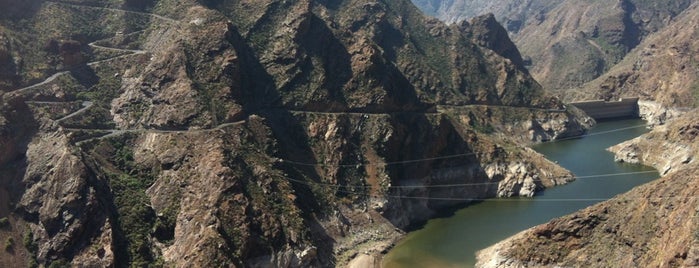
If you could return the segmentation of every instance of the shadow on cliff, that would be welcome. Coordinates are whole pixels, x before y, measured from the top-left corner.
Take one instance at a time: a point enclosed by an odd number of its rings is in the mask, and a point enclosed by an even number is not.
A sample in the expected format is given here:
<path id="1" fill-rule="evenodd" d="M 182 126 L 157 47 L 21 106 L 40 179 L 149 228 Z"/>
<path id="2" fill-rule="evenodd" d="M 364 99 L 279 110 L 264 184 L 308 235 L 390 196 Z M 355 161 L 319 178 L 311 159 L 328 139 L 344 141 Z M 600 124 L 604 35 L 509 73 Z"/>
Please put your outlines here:
<path id="1" fill-rule="evenodd" d="M 0 157 L 0 186 L 6 189 L 10 196 L 9 200 L 11 204 L 7 204 L 10 209 L 14 209 L 14 205 L 20 200 L 24 193 L 26 188 L 24 180 L 27 167 L 27 160 L 26 153 L 28 149 L 28 145 L 38 132 L 39 128 L 39 123 L 35 120 L 32 112 L 22 97 L 16 97 L 9 100 L 1 100 L 8 103 L 0 103 L 0 112 L 9 120 L 8 124 L 0 128 L 0 139 L 7 140 L 7 147 L 1 148 Z M 29 219 L 38 217 L 35 215 L 28 215 L 18 211 L 24 217 Z"/>
<path id="2" fill-rule="evenodd" d="M 407 37 L 398 29 L 386 21 L 382 21 L 379 25 L 380 32 L 373 37 L 374 42 L 384 51 L 381 55 L 382 59 L 380 62 L 373 61 L 372 70 L 366 80 L 374 80 L 379 81 L 381 87 L 386 93 L 388 97 L 383 103 L 375 104 L 362 110 L 365 112 L 375 113 L 378 112 L 399 112 L 414 111 L 421 112 L 428 111 L 431 105 L 422 102 L 418 97 L 416 88 L 396 64 L 398 60 L 399 49 L 405 46 Z"/>
<path id="3" fill-rule="evenodd" d="M 88 223 L 94 226 L 89 228 L 93 231 L 84 233 L 91 234 L 97 230 L 95 226 L 102 226 L 97 224 L 101 222 L 103 224 L 105 220 L 109 220 L 112 230 L 112 245 L 114 252 L 114 267 L 128 267 L 129 263 L 128 240 L 124 231 L 119 227 L 120 217 L 109 182 L 108 178 L 104 177 L 104 173 L 100 168 L 105 164 L 100 164 L 95 157 L 81 150 L 80 158 L 87 168 L 87 183 L 96 191 L 96 195 L 98 202 L 98 207 L 104 213 L 95 213 L 95 217 Z"/>
<path id="4" fill-rule="evenodd" d="M 278 142 L 279 150 L 279 157 L 289 159 L 309 161 L 316 161 L 307 142 L 308 138 L 301 124 L 291 112 L 282 108 L 281 96 L 277 90 L 273 78 L 261 64 L 254 51 L 247 43 L 234 26 L 230 25 L 229 30 L 228 40 L 236 51 L 240 60 L 241 76 L 241 88 L 245 90 L 240 93 L 244 110 L 249 115 L 258 114 L 266 118 L 275 138 Z M 291 185 L 298 197 L 295 201 L 302 211 L 303 217 L 309 227 L 312 239 L 319 245 L 324 245 L 318 248 L 318 254 L 324 257 L 319 259 L 330 261 L 325 266 L 335 262 L 333 251 L 335 241 L 330 237 L 320 225 L 316 215 L 322 212 L 323 202 L 315 197 L 308 184 L 291 181 Z M 312 167 L 299 167 L 279 166 L 277 168 L 284 171 L 290 179 L 303 180 L 321 181 L 320 177 Z"/>
<path id="5" fill-rule="evenodd" d="M 123 4 L 122 5 L 122 9 L 128 10 L 139 11 L 144 12 L 152 10 L 155 5 L 156 1 L 152 0 L 125 0 Z"/>
<path id="6" fill-rule="evenodd" d="M 319 18 L 315 15 L 310 16 L 308 30 L 301 33 L 301 35 L 296 37 L 299 44 L 299 48 L 308 55 L 302 63 L 303 74 L 296 79 L 304 81 L 293 81 L 280 91 L 297 90 L 304 90 L 300 83 L 308 84 L 310 88 L 317 88 L 321 90 L 327 90 L 327 98 L 316 100 L 310 100 L 303 108 L 308 110 L 323 111 L 336 111 L 347 110 L 347 100 L 343 89 L 345 85 L 352 77 L 351 57 L 346 48 L 335 36 L 331 29 Z M 314 77 L 314 69 L 323 69 L 323 74 L 319 77 Z M 314 59 L 320 59 L 322 66 L 314 66 Z M 318 79 L 322 79 L 321 85 L 315 85 L 313 81 Z"/>
<path id="7" fill-rule="evenodd" d="M 323 180 L 314 165 L 299 165 L 281 162 L 277 164 L 276 168 L 283 170 L 287 177 L 292 179 L 291 184 L 297 197 L 296 201 L 298 206 L 302 209 L 304 218 L 314 241 L 318 246 L 318 254 L 323 257 L 318 259 L 334 262 L 333 250 L 335 241 L 320 224 L 319 218 L 327 217 L 327 206 L 331 204 L 323 203 L 329 198 L 317 195 L 310 183 L 324 184 Z M 269 125 L 278 143 L 278 157 L 287 160 L 304 163 L 319 163 L 313 153 L 309 143 L 309 139 L 299 119 L 288 111 L 279 109 L 262 112 L 262 115 L 268 119 Z"/>
<path id="8" fill-rule="evenodd" d="M 0 0 L 0 10 L 3 10 L 0 13 L 0 18 L 14 20 L 19 20 L 32 17 L 36 14 L 41 7 L 43 0 L 24 0 L 20 1 L 12 0 Z"/>
<path id="9" fill-rule="evenodd" d="M 401 163 L 386 170 L 391 179 L 391 186 L 425 186 L 427 187 L 405 188 L 395 187 L 387 195 L 401 198 L 391 198 L 388 207 L 383 215 L 396 226 L 405 230 L 413 230 L 421 227 L 431 218 L 449 215 L 471 203 L 470 198 L 477 200 L 493 194 L 492 186 L 480 183 L 487 177 L 471 146 L 476 140 L 468 133 L 452 123 L 449 119 L 442 115 L 406 114 L 395 117 L 393 134 L 387 145 L 386 162 Z M 439 187 L 439 185 L 454 185 L 449 187 Z"/>
<path id="10" fill-rule="evenodd" d="M 316 2 L 319 4 L 324 6 L 329 9 L 334 10 L 335 10 L 340 7 L 343 1 L 341 0 L 317 0 Z"/>
<path id="11" fill-rule="evenodd" d="M 98 83 L 99 83 L 100 77 L 95 73 L 94 69 L 86 64 L 74 67 L 70 70 L 70 74 L 86 89 L 90 89 Z"/>

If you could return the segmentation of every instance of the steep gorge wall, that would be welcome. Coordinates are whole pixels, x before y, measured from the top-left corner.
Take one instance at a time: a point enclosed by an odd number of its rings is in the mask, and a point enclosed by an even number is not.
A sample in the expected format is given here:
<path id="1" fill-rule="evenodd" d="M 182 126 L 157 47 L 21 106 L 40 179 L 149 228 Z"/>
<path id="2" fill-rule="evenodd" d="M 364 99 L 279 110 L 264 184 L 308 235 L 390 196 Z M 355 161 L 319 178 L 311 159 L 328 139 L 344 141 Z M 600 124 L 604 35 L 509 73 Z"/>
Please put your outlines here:
<path id="1" fill-rule="evenodd" d="M 233 265 L 326 266 L 345 263 L 361 251 L 379 253 L 402 235 L 398 228 L 406 229 L 428 219 L 440 210 L 480 198 L 498 196 L 531 195 L 544 188 L 568 182 L 572 175 L 520 144 L 574 135 L 588 127 L 590 122 L 549 95 L 516 62 L 515 51 L 490 46 L 496 39 L 475 44 L 479 33 L 498 32 L 502 29 L 478 29 L 491 24 L 448 26 L 422 16 L 406 1 L 365 2 L 359 1 L 161 1 L 151 7 L 124 13 L 122 5 L 109 3 L 102 7 L 82 3 L 43 3 L 27 28 L 38 35 L 41 27 L 51 28 L 64 38 L 72 37 L 71 21 L 96 19 L 82 16 L 93 10 L 102 23 L 122 20 L 127 31 L 117 38 L 106 32 L 84 37 L 80 50 L 90 62 L 70 72 L 45 77 L 47 82 L 3 94 L 3 102 L 27 105 L 21 112 L 37 123 L 26 127 L 31 136 L 26 149 L 17 148 L 20 159 L 5 158 L 7 164 L 25 167 L 18 173 L 2 173 L 2 179 L 23 186 L 12 190 L 17 230 L 28 230 L 29 259 L 44 265 L 56 262 L 101 266 L 158 265 L 195 266 Z M 94 34 L 103 25 L 90 23 L 85 31 Z M 3 118 L 13 118 L 10 110 L 3 110 Z M 436 187 L 461 183 L 463 187 Z"/>

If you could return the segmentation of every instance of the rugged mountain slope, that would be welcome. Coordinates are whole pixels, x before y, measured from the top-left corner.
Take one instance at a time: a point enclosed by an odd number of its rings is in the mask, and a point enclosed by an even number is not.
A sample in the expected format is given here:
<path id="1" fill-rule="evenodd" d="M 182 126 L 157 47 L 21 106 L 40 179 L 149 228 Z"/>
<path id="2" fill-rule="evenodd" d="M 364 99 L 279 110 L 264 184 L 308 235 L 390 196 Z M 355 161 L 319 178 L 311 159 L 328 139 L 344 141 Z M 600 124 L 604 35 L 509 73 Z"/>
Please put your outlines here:
<path id="1" fill-rule="evenodd" d="M 661 171 L 663 177 L 610 200 L 523 232 L 479 253 L 479 266 L 484 267 L 557 267 L 562 266 L 585 267 L 695 267 L 699 265 L 699 199 L 699 178 L 696 171 L 699 167 L 696 160 L 699 149 L 697 115 L 694 111 L 664 126 L 658 127 L 650 133 L 612 148 L 620 161 L 639 162 L 654 166 Z"/>
<path id="2" fill-rule="evenodd" d="M 360 252 L 379 253 L 402 234 L 397 230 L 413 227 L 442 209 L 483 197 L 524 195 L 571 180 L 571 174 L 519 144 L 580 134 L 590 122 L 543 91 L 522 67 L 517 51 L 492 38 L 504 38 L 503 29 L 486 19 L 479 23 L 448 26 L 423 16 L 407 1 L 389 0 L 375 2 L 353 1 L 75 1 L 29 1 L 2 17 L 3 66 L 0 124 L 0 180 L 10 200 L 0 199 L 0 217 L 8 217 L 8 228 L 0 230 L 0 238 L 14 237 L 15 243 L 0 255 L 1 266 L 67 264 L 90 266 L 305 266 L 341 265 Z M 17 1 L 1 1 L 3 6 L 12 6 Z"/>
<path id="3" fill-rule="evenodd" d="M 466 20 L 486 14 L 491 13 L 495 15 L 499 21 L 502 21 L 504 26 L 511 32 L 516 32 L 529 20 L 534 19 L 536 15 L 545 13 L 552 8 L 561 4 L 564 0 L 539 1 L 535 0 L 521 0 L 499 1 L 475 0 L 413 0 L 412 2 L 419 8 L 428 15 L 433 16 L 448 23 L 453 23 Z"/>
<path id="4" fill-rule="evenodd" d="M 632 51 L 623 60 L 604 75 L 586 84 L 582 88 L 572 90 L 568 98 L 587 99 L 615 99 L 620 97 L 639 96 L 645 100 L 651 100 L 656 103 L 642 103 L 649 111 L 645 113 L 656 121 L 661 122 L 688 108 L 694 107 L 698 104 L 699 88 L 699 44 L 694 36 L 699 30 L 699 3 L 693 3 L 690 7 L 674 19 L 668 26 L 649 36 Z"/>
<path id="5" fill-rule="evenodd" d="M 602 75 L 622 60 L 632 50 L 650 35 L 668 27 L 679 14 L 695 12 L 687 9 L 693 1 L 685 0 L 659 1 L 624 0 L 616 1 L 549 1 L 537 0 L 485 1 L 473 0 L 453 1 L 413 1 L 419 6 L 443 20 L 451 22 L 473 17 L 485 13 L 494 13 L 497 19 L 506 25 L 515 42 L 526 57 L 531 58 L 532 64 L 530 68 L 532 75 L 547 89 L 566 89 L 579 86 Z"/>

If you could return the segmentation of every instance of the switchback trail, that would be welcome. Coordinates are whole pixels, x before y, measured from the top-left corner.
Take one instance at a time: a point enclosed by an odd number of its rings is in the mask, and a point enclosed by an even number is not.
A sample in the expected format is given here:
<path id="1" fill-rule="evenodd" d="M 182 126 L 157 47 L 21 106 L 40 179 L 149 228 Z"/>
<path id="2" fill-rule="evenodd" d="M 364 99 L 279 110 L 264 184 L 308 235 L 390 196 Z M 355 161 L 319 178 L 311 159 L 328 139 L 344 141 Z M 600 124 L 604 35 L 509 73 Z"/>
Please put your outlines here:
<path id="1" fill-rule="evenodd" d="M 64 130 L 76 132 L 81 131 L 96 131 L 109 133 L 105 135 L 77 142 L 76 145 L 80 145 L 90 141 L 112 137 L 122 135 L 128 133 L 191 133 L 204 132 L 216 130 L 230 126 L 239 125 L 245 122 L 245 120 L 232 122 L 221 124 L 211 128 L 199 129 L 175 130 L 150 129 L 146 128 L 128 129 L 98 129 L 76 128 L 63 128 Z M 378 112 L 374 113 L 366 112 L 323 112 L 313 111 L 291 110 L 284 110 L 285 111 L 295 114 L 302 114 L 323 115 L 327 116 L 334 115 L 352 115 L 356 116 L 379 115 L 410 114 L 439 114 L 442 112 L 436 111 L 433 112 L 425 111 L 388 112 Z M 559 110 L 554 110 L 541 108 L 495 105 L 491 105 L 473 104 L 475 105 L 449 106 L 452 108 L 457 107 L 461 107 L 465 108 L 470 107 L 490 107 L 513 108 L 533 110 L 539 110 L 549 112 L 562 112 Z M 88 103 L 90 107 L 86 107 L 70 115 L 58 120 L 60 122 L 70 118 L 88 109 L 92 106 L 92 103 Z M 261 111 L 263 113 L 267 111 L 278 110 L 283 110 L 280 108 L 274 108 Z"/>
<path id="2" fill-rule="evenodd" d="M 99 41 L 92 42 L 87 45 L 93 48 L 97 48 L 114 51 L 120 52 L 124 52 L 136 54 L 140 54 L 147 53 L 147 51 L 143 50 L 138 50 L 124 49 L 109 47 L 101 46 L 94 43 L 96 43 L 101 41 L 103 40 L 97 40 Z"/>
<path id="3" fill-rule="evenodd" d="M 48 2 L 61 5 L 70 6 L 89 9 L 93 9 L 106 10 L 110 11 L 127 13 L 153 17 L 171 23 L 176 23 L 174 24 L 180 23 L 180 21 L 160 15 L 144 12 L 129 10 L 114 8 L 95 6 L 83 4 L 69 2 L 52 0 L 48 0 Z"/>
<path id="4" fill-rule="evenodd" d="M 82 113 L 91 108 L 94 104 L 93 102 L 89 101 L 83 101 L 82 104 L 83 108 L 82 108 L 78 110 L 59 119 L 55 120 L 58 123 L 60 123 L 64 121 L 72 118 Z"/>
<path id="5" fill-rule="evenodd" d="M 241 125 L 245 123 L 245 120 L 244 120 L 234 122 L 224 123 L 211 128 L 196 129 L 178 130 L 172 130 L 150 129 L 145 128 L 127 129 L 96 129 L 74 128 L 63 128 L 63 130 L 75 132 L 84 131 L 104 132 L 106 135 L 101 136 L 88 139 L 76 142 L 76 146 L 80 146 L 88 142 L 119 136 L 129 133 L 149 133 L 172 134 L 200 133 L 215 131 L 228 127 Z"/>
<path id="6" fill-rule="evenodd" d="M 136 11 L 113 8 L 96 6 L 52 0 L 48 0 L 47 2 L 61 5 L 92 9 L 106 10 L 116 12 L 121 12 L 153 17 L 170 23 L 178 24 L 182 22 L 177 20 L 163 16 L 151 13 Z M 150 52 L 143 50 L 137 50 L 114 48 L 97 45 L 96 43 L 107 39 L 111 39 L 112 37 L 95 41 L 88 44 L 90 47 L 122 52 L 131 53 L 127 55 L 121 55 L 103 60 L 87 63 L 88 66 L 93 66 L 105 62 L 133 55 L 145 54 Z M 52 82 L 59 77 L 70 72 L 70 70 L 58 72 L 50 76 L 43 81 L 39 83 L 22 88 L 10 91 L 16 94 L 21 94 L 28 90 L 45 85 Z"/>
<path id="7" fill-rule="evenodd" d="M 63 71 L 54 74 L 47 78 L 43 81 L 39 83 L 22 88 L 17 89 L 9 92 L 7 93 L 20 94 L 21 94 L 31 89 L 45 85 L 52 82 L 59 77 L 65 74 L 69 74 L 69 71 Z"/>

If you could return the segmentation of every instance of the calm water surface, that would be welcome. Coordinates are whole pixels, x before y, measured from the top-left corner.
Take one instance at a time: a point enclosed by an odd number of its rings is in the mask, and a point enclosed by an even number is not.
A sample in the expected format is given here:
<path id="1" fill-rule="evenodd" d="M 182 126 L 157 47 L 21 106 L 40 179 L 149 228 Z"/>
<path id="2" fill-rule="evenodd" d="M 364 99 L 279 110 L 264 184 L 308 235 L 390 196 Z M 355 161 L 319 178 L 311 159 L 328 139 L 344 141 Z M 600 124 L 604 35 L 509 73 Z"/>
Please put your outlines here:
<path id="1" fill-rule="evenodd" d="M 430 220 L 422 229 L 409 233 L 385 258 L 383 264 L 386 268 L 409 267 L 472 267 L 475 262 L 475 252 L 491 245 L 523 230 L 573 212 L 600 201 L 578 199 L 607 199 L 627 191 L 636 186 L 651 181 L 659 176 L 656 172 L 641 174 L 633 174 L 621 176 L 603 176 L 580 178 L 570 184 L 547 190 L 532 198 L 495 199 L 472 205 L 458 211 L 452 217 Z M 614 174 L 647 171 L 653 171 L 653 168 L 637 165 L 614 163 L 613 155 L 604 149 L 647 132 L 645 127 L 632 127 L 644 125 L 644 121 L 636 119 L 600 122 L 585 138 L 568 140 L 537 145 L 534 149 L 581 177 L 603 174 Z"/>

